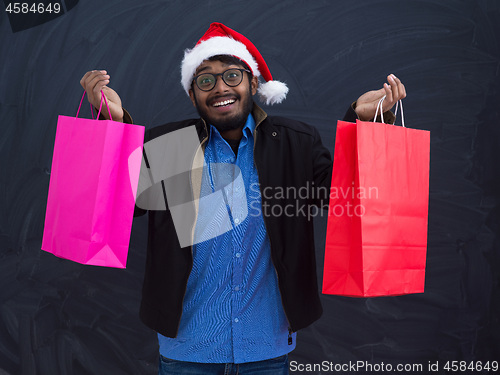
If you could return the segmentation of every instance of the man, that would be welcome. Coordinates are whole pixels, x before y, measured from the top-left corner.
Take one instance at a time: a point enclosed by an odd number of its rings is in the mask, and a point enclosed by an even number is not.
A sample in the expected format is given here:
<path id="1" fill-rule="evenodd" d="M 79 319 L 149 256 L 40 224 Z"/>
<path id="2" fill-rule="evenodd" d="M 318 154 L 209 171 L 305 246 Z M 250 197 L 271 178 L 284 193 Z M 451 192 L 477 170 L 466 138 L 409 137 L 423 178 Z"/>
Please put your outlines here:
<path id="1" fill-rule="evenodd" d="M 265 104 L 275 104 L 285 99 L 288 89 L 284 83 L 274 81 L 264 60 L 253 44 L 242 35 L 219 23 L 214 22 L 192 50 L 187 50 L 182 65 L 182 84 L 201 118 L 172 123 L 150 129 L 146 134 L 143 170 L 147 176 L 169 167 L 178 159 L 189 160 L 190 166 L 184 185 L 172 178 L 148 185 L 149 191 L 156 191 L 163 207 L 147 207 L 137 203 L 136 215 L 149 211 L 148 251 L 141 309 L 141 320 L 158 333 L 160 348 L 160 374 L 288 374 L 288 353 L 295 348 L 296 331 L 309 325 L 320 317 L 322 312 L 317 285 L 312 220 L 300 210 L 291 214 L 285 210 L 289 207 L 327 206 L 332 164 L 330 153 L 323 146 L 315 128 L 290 119 L 269 116 L 251 99 L 258 91 Z M 383 112 L 387 111 L 400 99 L 406 96 L 404 85 L 391 74 L 383 88 L 362 95 L 346 114 L 346 121 L 374 119 L 377 105 L 384 95 Z M 80 80 L 92 105 L 99 106 L 102 90 L 108 101 L 113 120 L 131 122 L 130 116 L 123 110 L 119 96 L 108 86 L 110 78 L 106 71 L 90 71 Z M 177 210 L 172 198 L 181 189 L 192 193 L 189 199 L 184 198 L 179 206 L 193 208 L 194 216 L 189 225 L 179 225 Z M 198 144 L 192 154 L 183 154 L 189 139 L 172 142 L 173 137 L 191 128 Z M 149 146 L 162 140 L 166 141 L 158 153 Z M 177 149 L 167 157 L 157 156 L 169 148 Z M 288 195 L 276 194 L 279 188 L 286 188 Z M 292 194 L 305 187 L 308 194 Z"/>

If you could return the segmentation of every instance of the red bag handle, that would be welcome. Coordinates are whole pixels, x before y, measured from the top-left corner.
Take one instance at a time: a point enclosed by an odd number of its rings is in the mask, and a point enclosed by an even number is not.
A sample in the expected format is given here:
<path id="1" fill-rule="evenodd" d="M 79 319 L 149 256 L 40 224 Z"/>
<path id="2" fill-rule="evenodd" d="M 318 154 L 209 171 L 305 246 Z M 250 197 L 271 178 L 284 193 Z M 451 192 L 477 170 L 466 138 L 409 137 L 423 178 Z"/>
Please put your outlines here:
<path id="1" fill-rule="evenodd" d="M 378 114 L 379 109 L 380 107 L 381 118 L 381 122 L 384 123 L 383 115 L 382 104 L 386 97 L 386 95 L 384 95 L 380 100 L 377 105 L 375 116 L 373 122 L 375 122 Z M 405 127 L 402 100 L 400 100 L 396 103 L 395 116 L 397 116 L 398 106 L 399 104 L 401 108 L 401 115 L 402 123 L 402 127 Z"/>
<path id="2" fill-rule="evenodd" d="M 101 112 L 103 102 L 103 98 L 105 102 L 108 110 L 110 120 L 112 120 L 112 118 L 108 103 L 106 98 L 104 94 L 101 89 L 101 100 L 99 109 L 97 117 L 98 120 Z M 78 118 L 79 112 L 81 108 L 86 92 L 86 89 L 83 94 L 81 99 L 80 104 L 77 111 L 76 118 Z M 91 107 L 92 119 L 94 119 L 93 114 L 93 110 L 92 105 L 90 105 Z"/>
<path id="3" fill-rule="evenodd" d="M 395 116 L 397 116 L 398 107 L 398 103 L 400 105 L 401 109 L 401 115 L 402 123 L 402 127 L 405 127 L 404 119 L 404 115 L 403 110 L 402 100 L 400 100 L 396 103 Z"/>

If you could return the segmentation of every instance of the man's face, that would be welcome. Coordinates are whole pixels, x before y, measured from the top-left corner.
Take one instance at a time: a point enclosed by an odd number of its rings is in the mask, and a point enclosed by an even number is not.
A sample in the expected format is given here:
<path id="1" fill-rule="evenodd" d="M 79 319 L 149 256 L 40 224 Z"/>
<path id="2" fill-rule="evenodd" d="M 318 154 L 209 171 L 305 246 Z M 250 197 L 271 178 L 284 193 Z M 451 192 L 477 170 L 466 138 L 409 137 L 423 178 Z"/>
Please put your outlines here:
<path id="1" fill-rule="evenodd" d="M 200 116 L 210 124 L 214 125 L 220 132 L 236 129 L 244 125 L 252 108 L 253 102 L 252 96 L 256 93 L 258 85 L 258 78 L 254 76 L 250 82 L 249 78 L 249 74 L 245 72 L 242 81 L 237 87 L 230 87 L 223 81 L 221 76 L 217 76 L 217 81 L 215 87 L 210 91 L 201 91 L 195 83 L 189 93 L 190 97 Z M 203 73 L 221 73 L 230 68 L 245 68 L 238 64 L 227 64 L 220 61 L 213 61 L 205 60 L 198 68 L 195 75 Z M 220 104 L 227 101 L 227 104 L 222 105 Z"/>

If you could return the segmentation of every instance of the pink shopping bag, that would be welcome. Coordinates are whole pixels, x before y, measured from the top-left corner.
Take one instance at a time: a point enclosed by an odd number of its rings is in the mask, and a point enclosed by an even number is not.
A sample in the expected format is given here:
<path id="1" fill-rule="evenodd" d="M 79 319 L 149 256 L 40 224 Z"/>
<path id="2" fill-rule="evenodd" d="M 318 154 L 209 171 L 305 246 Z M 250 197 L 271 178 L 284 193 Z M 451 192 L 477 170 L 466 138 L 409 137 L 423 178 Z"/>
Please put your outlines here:
<path id="1" fill-rule="evenodd" d="M 83 99 L 83 95 L 76 117 L 59 116 L 57 125 L 42 245 L 41 249 L 60 257 L 84 264 L 121 268 L 125 268 L 127 257 L 142 155 L 144 135 L 144 127 L 107 120 L 98 120 L 77 118 Z M 106 98 L 102 95 L 108 107 Z"/>

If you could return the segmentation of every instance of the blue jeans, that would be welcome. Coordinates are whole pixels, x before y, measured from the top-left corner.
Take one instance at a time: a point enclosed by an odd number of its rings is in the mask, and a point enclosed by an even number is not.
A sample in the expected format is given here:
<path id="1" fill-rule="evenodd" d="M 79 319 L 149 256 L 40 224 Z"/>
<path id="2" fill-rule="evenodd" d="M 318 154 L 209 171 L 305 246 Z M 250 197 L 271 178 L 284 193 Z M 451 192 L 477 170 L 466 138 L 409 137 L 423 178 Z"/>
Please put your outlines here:
<path id="1" fill-rule="evenodd" d="M 282 356 L 268 360 L 238 364 L 230 363 L 225 364 L 221 363 L 210 364 L 189 362 L 179 361 L 168 359 L 160 355 L 159 363 L 159 375 L 179 375 L 183 374 L 198 375 L 288 375 L 289 364 L 287 355 Z"/>

